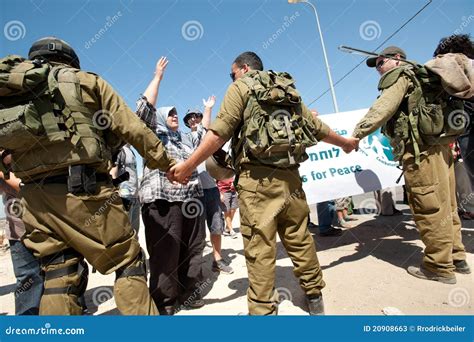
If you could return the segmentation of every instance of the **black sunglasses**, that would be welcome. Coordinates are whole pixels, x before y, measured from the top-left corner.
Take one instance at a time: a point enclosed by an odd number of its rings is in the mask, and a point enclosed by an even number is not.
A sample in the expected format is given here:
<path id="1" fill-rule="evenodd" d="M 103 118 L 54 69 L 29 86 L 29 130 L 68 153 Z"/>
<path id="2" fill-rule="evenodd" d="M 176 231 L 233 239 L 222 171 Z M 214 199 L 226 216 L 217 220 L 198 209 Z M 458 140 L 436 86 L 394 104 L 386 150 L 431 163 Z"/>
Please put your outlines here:
<path id="1" fill-rule="evenodd" d="M 231 77 L 232 81 L 235 81 L 235 76 L 236 76 L 235 74 L 237 73 L 233 72 L 228 75 Z M 239 67 L 237 68 L 241 69 L 247 64 L 245 64 L 241 67 Z"/>
<path id="2" fill-rule="evenodd" d="M 189 116 L 187 120 L 188 124 L 191 120 L 195 119 L 194 120 L 198 117 L 197 116 L 196 114 L 193 114 L 189 115 Z"/>
<path id="3" fill-rule="evenodd" d="M 388 59 L 386 59 L 386 58 L 382 60 L 376 64 L 376 68 L 378 69 L 383 66 L 383 65 Z"/>

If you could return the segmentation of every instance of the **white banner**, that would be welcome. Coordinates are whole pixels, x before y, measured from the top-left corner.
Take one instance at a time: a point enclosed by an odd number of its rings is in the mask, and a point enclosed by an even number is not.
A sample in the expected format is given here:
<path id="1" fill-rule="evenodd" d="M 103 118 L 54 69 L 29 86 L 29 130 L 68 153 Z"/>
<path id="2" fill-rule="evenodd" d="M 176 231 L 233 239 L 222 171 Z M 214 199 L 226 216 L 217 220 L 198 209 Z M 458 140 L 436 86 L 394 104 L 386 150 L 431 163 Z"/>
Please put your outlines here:
<path id="1" fill-rule="evenodd" d="M 398 185 L 395 181 L 401 176 L 401 170 L 397 168 L 398 162 L 393 161 L 393 157 L 388 139 L 381 134 L 379 130 L 360 141 L 359 151 L 346 154 L 341 148 L 322 142 L 307 150 L 309 159 L 301 165 L 300 172 L 303 182 L 303 186 L 309 204 L 360 194 L 403 184 L 403 176 Z M 366 113 L 368 109 L 352 111 L 319 116 L 321 120 L 327 124 L 340 135 L 348 137 L 352 135 L 355 126 Z"/>

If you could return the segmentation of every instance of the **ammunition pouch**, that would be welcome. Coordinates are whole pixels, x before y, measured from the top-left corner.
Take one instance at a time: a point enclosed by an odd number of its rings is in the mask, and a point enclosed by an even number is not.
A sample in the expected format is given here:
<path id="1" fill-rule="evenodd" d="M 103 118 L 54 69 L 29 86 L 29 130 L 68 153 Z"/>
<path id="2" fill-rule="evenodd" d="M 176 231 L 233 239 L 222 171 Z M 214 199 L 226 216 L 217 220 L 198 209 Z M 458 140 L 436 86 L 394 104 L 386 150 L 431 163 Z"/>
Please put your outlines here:
<path id="1" fill-rule="evenodd" d="M 71 165 L 68 169 L 68 176 L 67 181 L 68 191 L 73 194 L 77 195 L 84 194 L 91 195 L 97 193 L 97 180 L 95 170 L 84 165 Z"/>

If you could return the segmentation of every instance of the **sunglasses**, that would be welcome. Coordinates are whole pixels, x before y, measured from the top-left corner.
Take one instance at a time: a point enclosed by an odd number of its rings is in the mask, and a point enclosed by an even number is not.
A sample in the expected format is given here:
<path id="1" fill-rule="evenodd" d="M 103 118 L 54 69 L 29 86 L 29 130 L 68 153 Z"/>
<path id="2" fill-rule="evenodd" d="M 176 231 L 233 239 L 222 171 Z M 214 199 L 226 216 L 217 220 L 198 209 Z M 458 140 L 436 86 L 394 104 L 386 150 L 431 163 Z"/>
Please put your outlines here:
<path id="1" fill-rule="evenodd" d="M 376 64 L 376 69 L 378 69 L 382 67 L 388 59 L 384 59 L 380 61 Z"/>
<path id="2" fill-rule="evenodd" d="M 187 123 L 191 123 L 191 122 L 196 120 L 197 116 L 195 115 L 190 115 L 187 120 Z"/>
<path id="3" fill-rule="evenodd" d="M 236 74 L 235 72 L 231 72 L 229 75 L 233 82 L 234 81 L 235 81 Z M 246 64 L 244 66 L 240 67 L 237 68 L 240 70 L 246 65 Z"/>

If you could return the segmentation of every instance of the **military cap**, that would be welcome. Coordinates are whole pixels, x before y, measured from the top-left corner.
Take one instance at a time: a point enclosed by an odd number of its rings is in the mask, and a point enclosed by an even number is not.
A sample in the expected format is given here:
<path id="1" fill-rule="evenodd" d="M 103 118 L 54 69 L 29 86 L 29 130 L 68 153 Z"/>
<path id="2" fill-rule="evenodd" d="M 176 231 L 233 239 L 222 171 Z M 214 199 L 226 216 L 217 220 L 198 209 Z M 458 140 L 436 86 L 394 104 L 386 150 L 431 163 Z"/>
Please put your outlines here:
<path id="1" fill-rule="evenodd" d="M 375 57 L 371 57 L 366 60 L 366 63 L 368 67 L 375 67 L 377 58 L 382 55 L 387 56 L 391 56 L 400 55 L 402 59 L 406 59 L 406 53 L 400 48 L 396 46 L 389 46 L 379 53 L 379 56 Z"/>

